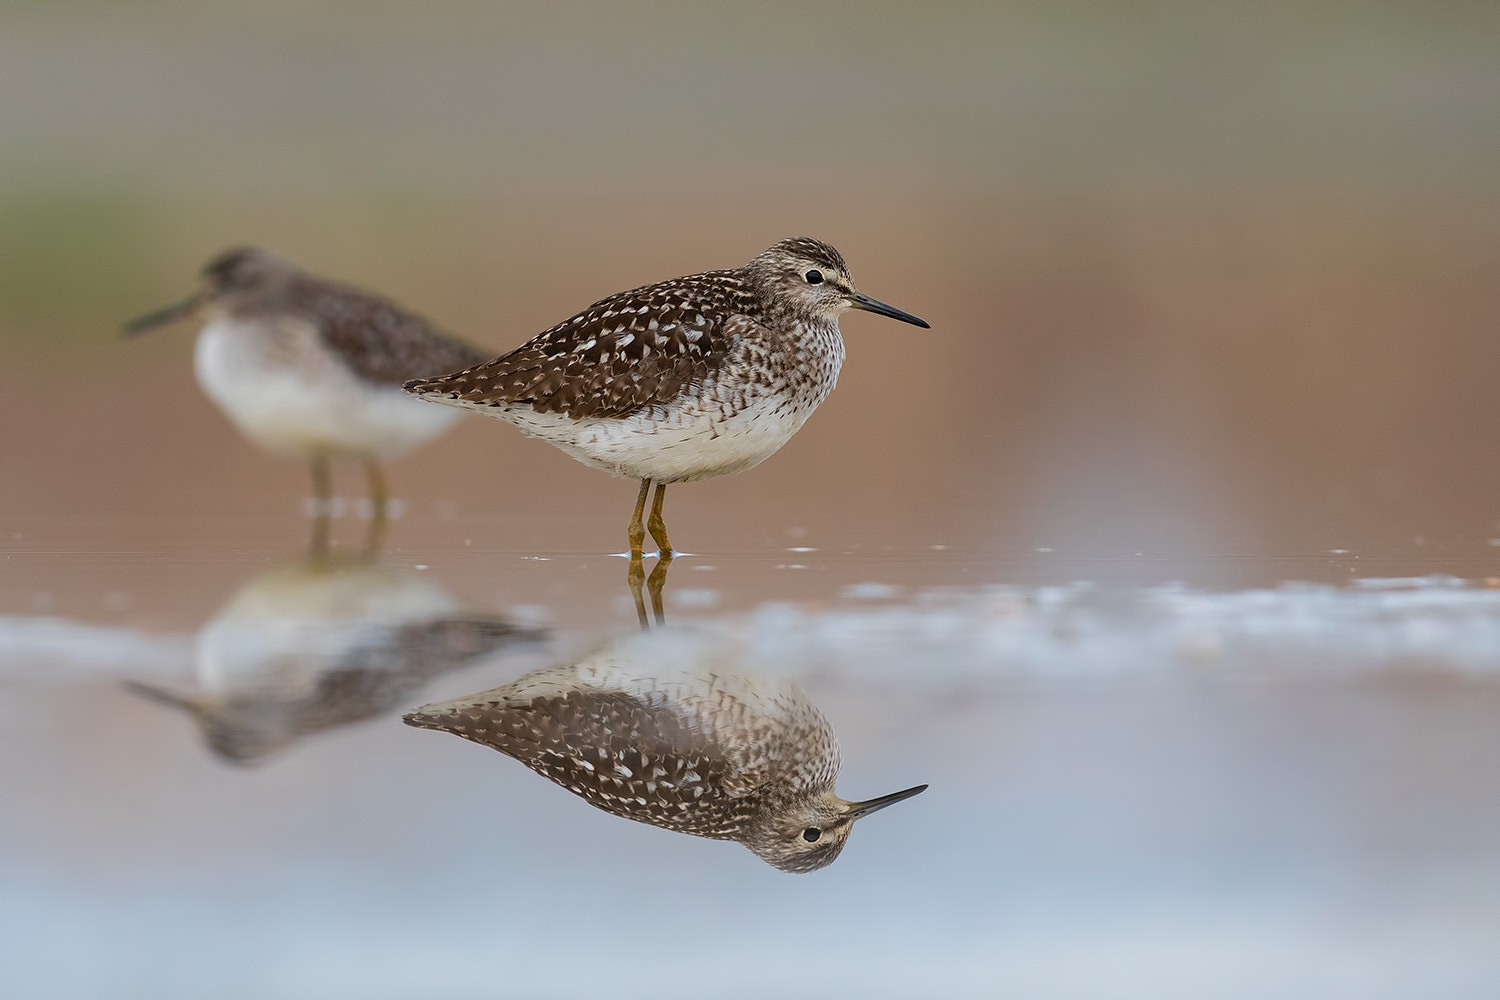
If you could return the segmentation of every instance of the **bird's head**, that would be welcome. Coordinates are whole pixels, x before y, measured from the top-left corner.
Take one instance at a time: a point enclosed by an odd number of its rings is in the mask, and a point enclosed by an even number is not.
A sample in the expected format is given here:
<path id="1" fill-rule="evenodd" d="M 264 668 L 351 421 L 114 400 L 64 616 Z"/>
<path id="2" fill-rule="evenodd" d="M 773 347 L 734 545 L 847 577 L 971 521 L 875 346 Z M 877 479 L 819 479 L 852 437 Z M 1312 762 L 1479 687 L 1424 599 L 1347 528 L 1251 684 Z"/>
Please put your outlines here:
<path id="1" fill-rule="evenodd" d="M 212 304 L 233 312 L 237 304 L 252 300 L 260 300 L 277 295 L 297 277 L 299 271 L 290 261 L 273 251 L 256 247 L 246 246 L 226 250 L 212 258 L 201 271 L 199 289 L 186 299 L 133 320 L 125 325 L 125 332 L 132 336 L 194 314 L 207 305 Z"/>
<path id="2" fill-rule="evenodd" d="M 751 260 L 745 269 L 760 288 L 767 302 L 803 318 L 811 318 L 832 324 L 843 312 L 853 309 L 868 311 L 928 329 L 929 324 L 917 317 L 888 305 L 858 291 L 840 253 L 832 246 L 812 238 L 800 237 L 780 241 Z"/>
<path id="3" fill-rule="evenodd" d="M 282 287 L 298 274 L 296 266 L 275 251 L 252 246 L 243 246 L 224 251 L 212 258 L 202 269 L 201 274 L 205 293 L 212 296 L 242 292 L 261 292 Z"/>
<path id="4" fill-rule="evenodd" d="M 243 765 L 253 764 L 294 741 L 298 735 L 292 715 L 283 705 L 264 700 L 221 700 L 206 696 L 190 696 L 152 685 L 129 680 L 123 682 L 126 690 L 145 699 L 187 713 L 198 726 L 209 749 L 224 762 Z"/>
<path id="5" fill-rule="evenodd" d="M 751 828 L 749 835 L 743 841 L 758 857 L 782 871 L 803 874 L 827 866 L 839 856 L 857 819 L 920 793 L 929 787 L 925 784 L 863 802 L 848 802 L 837 797 L 831 790 L 797 803 L 792 808 L 779 810 Z"/>

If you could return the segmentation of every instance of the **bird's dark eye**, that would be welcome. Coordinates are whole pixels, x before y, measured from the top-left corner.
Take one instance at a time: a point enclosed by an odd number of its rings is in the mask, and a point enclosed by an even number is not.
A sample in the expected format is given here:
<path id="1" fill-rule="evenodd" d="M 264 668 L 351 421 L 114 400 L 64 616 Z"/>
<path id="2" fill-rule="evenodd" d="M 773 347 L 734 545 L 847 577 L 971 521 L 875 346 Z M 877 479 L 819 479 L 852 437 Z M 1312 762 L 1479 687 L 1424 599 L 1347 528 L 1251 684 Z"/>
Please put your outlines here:
<path id="1" fill-rule="evenodd" d="M 811 269 L 806 272 L 804 276 L 807 283 L 814 285 L 822 283 L 823 279 L 822 273 L 816 269 Z M 816 840 L 815 836 L 807 839 Z"/>
<path id="2" fill-rule="evenodd" d="M 802 834 L 802 838 L 807 842 L 811 843 L 816 842 L 820 838 L 821 832 L 818 828 L 806 828 Z"/>

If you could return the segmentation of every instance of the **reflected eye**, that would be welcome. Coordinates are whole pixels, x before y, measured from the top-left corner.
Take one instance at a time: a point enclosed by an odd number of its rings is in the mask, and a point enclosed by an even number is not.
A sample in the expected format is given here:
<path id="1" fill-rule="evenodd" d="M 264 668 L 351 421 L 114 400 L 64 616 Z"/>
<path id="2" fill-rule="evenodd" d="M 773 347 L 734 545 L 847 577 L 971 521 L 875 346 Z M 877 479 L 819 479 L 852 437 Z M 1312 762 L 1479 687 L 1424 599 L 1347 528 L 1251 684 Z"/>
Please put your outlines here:
<path id="1" fill-rule="evenodd" d="M 823 279 L 822 273 L 816 269 L 811 269 L 806 272 L 804 276 L 807 283 L 814 285 L 822 283 Z M 806 839 L 815 840 L 816 836 Z"/>
<path id="2" fill-rule="evenodd" d="M 821 832 L 818 828 L 806 828 L 802 834 L 802 838 L 807 842 L 811 843 L 816 842 L 820 838 Z"/>

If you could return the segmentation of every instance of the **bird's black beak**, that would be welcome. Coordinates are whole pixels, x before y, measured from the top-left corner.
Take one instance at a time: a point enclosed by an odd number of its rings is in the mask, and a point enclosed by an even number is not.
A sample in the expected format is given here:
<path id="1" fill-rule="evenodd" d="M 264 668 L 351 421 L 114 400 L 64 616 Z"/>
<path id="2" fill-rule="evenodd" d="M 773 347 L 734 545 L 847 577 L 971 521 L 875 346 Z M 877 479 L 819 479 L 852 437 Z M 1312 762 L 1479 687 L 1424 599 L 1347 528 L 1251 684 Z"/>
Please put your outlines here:
<path id="1" fill-rule="evenodd" d="M 930 329 L 930 325 L 925 321 L 913 315 L 888 305 L 858 291 L 852 291 L 847 295 L 852 308 L 878 314 L 926 329 Z"/>
<path id="2" fill-rule="evenodd" d="M 926 790 L 928 785 L 924 784 L 862 802 L 849 803 L 845 814 L 851 821 L 879 810 L 916 795 Z"/>
<path id="3" fill-rule="evenodd" d="M 172 322 L 192 314 L 199 306 L 201 299 L 200 294 L 195 294 L 187 299 L 131 320 L 124 325 L 123 332 L 125 336 L 133 336 Z"/>

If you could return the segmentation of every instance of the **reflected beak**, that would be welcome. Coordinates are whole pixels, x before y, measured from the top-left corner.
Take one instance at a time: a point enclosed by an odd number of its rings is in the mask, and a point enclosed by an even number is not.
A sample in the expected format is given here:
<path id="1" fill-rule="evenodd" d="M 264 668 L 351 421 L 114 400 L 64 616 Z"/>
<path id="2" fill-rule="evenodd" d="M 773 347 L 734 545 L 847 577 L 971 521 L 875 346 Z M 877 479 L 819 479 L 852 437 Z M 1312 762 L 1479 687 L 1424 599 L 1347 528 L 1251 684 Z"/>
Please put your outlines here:
<path id="1" fill-rule="evenodd" d="M 845 816 L 851 820 L 857 819 L 896 803 L 912 797 L 926 790 L 929 786 L 924 784 L 873 799 L 849 804 Z"/>
<path id="2" fill-rule="evenodd" d="M 199 306 L 201 297 L 198 293 L 182 301 L 131 320 L 124 325 L 123 333 L 128 336 L 133 336 L 172 322 L 192 314 Z"/>
<path id="3" fill-rule="evenodd" d="M 867 311 L 888 317 L 926 329 L 930 329 L 930 325 L 925 321 L 913 315 L 888 305 L 858 291 L 849 291 L 848 298 L 851 308 Z"/>

